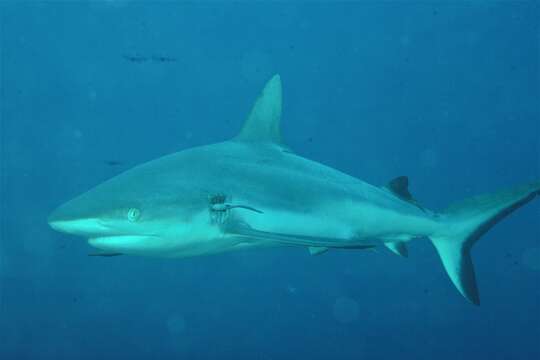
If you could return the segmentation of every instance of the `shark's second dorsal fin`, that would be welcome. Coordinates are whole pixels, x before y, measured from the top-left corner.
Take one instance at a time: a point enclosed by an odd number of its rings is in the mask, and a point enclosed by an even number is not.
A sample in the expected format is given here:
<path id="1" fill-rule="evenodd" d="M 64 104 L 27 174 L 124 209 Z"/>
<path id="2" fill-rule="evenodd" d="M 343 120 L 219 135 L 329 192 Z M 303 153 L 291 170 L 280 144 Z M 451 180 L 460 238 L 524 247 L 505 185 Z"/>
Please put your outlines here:
<path id="1" fill-rule="evenodd" d="M 386 186 L 386 188 L 396 195 L 404 200 L 409 201 L 414 201 L 414 200 L 408 189 L 408 176 L 401 176 L 391 180 Z"/>
<path id="2" fill-rule="evenodd" d="M 408 185 L 409 181 L 407 176 L 401 176 L 391 180 L 388 184 L 383 186 L 391 192 L 396 196 L 403 200 L 408 202 L 416 206 L 423 211 L 426 210 L 421 206 L 418 203 L 411 194 L 408 189 Z"/>
<path id="3" fill-rule="evenodd" d="M 255 103 L 239 134 L 235 138 L 235 140 L 250 142 L 261 142 L 281 144 L 280 124 L 282 107 L 282 89 L 280 76 L 276 73 L 268 82 L 265 86 L 261 94 Z"/>

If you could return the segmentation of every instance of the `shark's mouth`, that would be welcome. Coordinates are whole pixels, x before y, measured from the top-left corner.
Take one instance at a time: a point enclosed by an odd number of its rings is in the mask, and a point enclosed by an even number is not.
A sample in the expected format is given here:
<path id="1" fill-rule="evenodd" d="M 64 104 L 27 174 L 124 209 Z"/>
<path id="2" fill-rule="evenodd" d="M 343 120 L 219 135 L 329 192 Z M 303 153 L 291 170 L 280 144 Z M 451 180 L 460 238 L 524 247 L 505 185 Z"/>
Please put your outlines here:
<path id="1" fill-rule="evenodd" d="M 151 235 L 119 235 L 117 236 L 111 236 L 93 237 L 88 240 L 89 245 L 100 249 L 107 250 L 123 251 L 136 249 L 141 250 L 150 249 L 155 247 L 155 243 L 156 237 Z"/>

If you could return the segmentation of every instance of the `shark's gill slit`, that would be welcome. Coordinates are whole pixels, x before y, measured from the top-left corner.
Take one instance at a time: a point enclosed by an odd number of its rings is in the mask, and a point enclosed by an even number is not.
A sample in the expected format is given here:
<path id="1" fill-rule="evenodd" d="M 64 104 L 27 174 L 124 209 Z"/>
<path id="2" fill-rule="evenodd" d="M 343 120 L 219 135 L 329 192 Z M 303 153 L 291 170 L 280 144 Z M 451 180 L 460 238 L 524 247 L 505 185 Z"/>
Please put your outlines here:
<path id="1" fill-rule="evenodd" d="M 229 209 L 238 208 L 249 210 L 257 213 L 261 214 L 265 213 L 262 211 L 257 209 L 250 206 L 244 205 L 232 205 L 226 204 L 226 207 L 227 205 Z"/>
<path id="2" fill-rule="evenodd" d="M 210 209 L 212 221 L 219 224 L 223 224 L 227 218 L 231 209 L 243 209 L 255 212 L 263 215 L 263 211 L 262 211 L 250 206 L 238 204 L 232 204 L 226 203 L 227 196 L 223 194 L 218 194 L 210 197 Z"/>
<path id="3" fill-rule="evenodd" d="M 263 215 L 263 211 L 257 209 L 250 206 L 244 205 L 237 205 L 227 204 L 223 203 L 225 204 L 215 204 L 211 206 L 211 210 L 213 211 L 220 212 L 224 212 L 237 208 L 249 210 Z"/>

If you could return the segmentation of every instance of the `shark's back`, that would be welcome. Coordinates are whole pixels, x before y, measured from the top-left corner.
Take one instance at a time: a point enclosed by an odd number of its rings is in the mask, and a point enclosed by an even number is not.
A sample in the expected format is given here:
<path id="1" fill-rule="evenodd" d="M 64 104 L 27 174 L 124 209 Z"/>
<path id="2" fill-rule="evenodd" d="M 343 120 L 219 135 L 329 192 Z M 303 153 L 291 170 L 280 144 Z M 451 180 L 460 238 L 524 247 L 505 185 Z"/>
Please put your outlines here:
<path id="1" fill-rule="evenodd" d="M 167 156 L 145 165 L 139 170 L 154 173 L 167 174 L 165 180 L 172 186 L 177 183 L 180 187 L 182 182 L 197 182 L 203 192 L 208 194 L 219 193 L 254 204 L 261 204 L 285 207 L 294 210 L 310 211 L 319 206 L 327 204 L 349 204 L 363 202 L 404 212 L 421 213 L 421 209 L 401 199 L 386 189 L 374 186 L 327 166 L 300 156 L 281 146 L 273 144 L 259 144 L 232 140 L 216 144 L 193 148 Z"/>

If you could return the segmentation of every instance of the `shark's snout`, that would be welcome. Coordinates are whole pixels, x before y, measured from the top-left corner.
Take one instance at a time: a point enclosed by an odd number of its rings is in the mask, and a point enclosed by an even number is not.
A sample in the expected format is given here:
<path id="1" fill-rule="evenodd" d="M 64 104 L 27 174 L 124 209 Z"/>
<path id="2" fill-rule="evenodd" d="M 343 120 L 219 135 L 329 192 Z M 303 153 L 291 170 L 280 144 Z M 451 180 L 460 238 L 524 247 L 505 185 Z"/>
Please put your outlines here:
<path id="1" fill-rule="evenodd" d="M 71 234 L 75 235 L 86 236 L 90 236 L 98 234 L 106 234 L 109 229 L 102 224 L 98 219 L 88 219 L 66 220 L 55 220 L 54 219 L 48 221 L 49 224 L 54 230 Z"/>
<path id="2" fill-rule="evenodd" d="M 68 202 L 55 209 L 49 216 L 47 220 L 52 229 L 62 232 L 75 235 L 86 236 L 91 236 L 93 235 L 107 233 L 108 229 L 100 220 L 100 219 L 89 216 L 82 215 L 80 211 L 73 211 L 76 209 L 71 202 Z"/>

